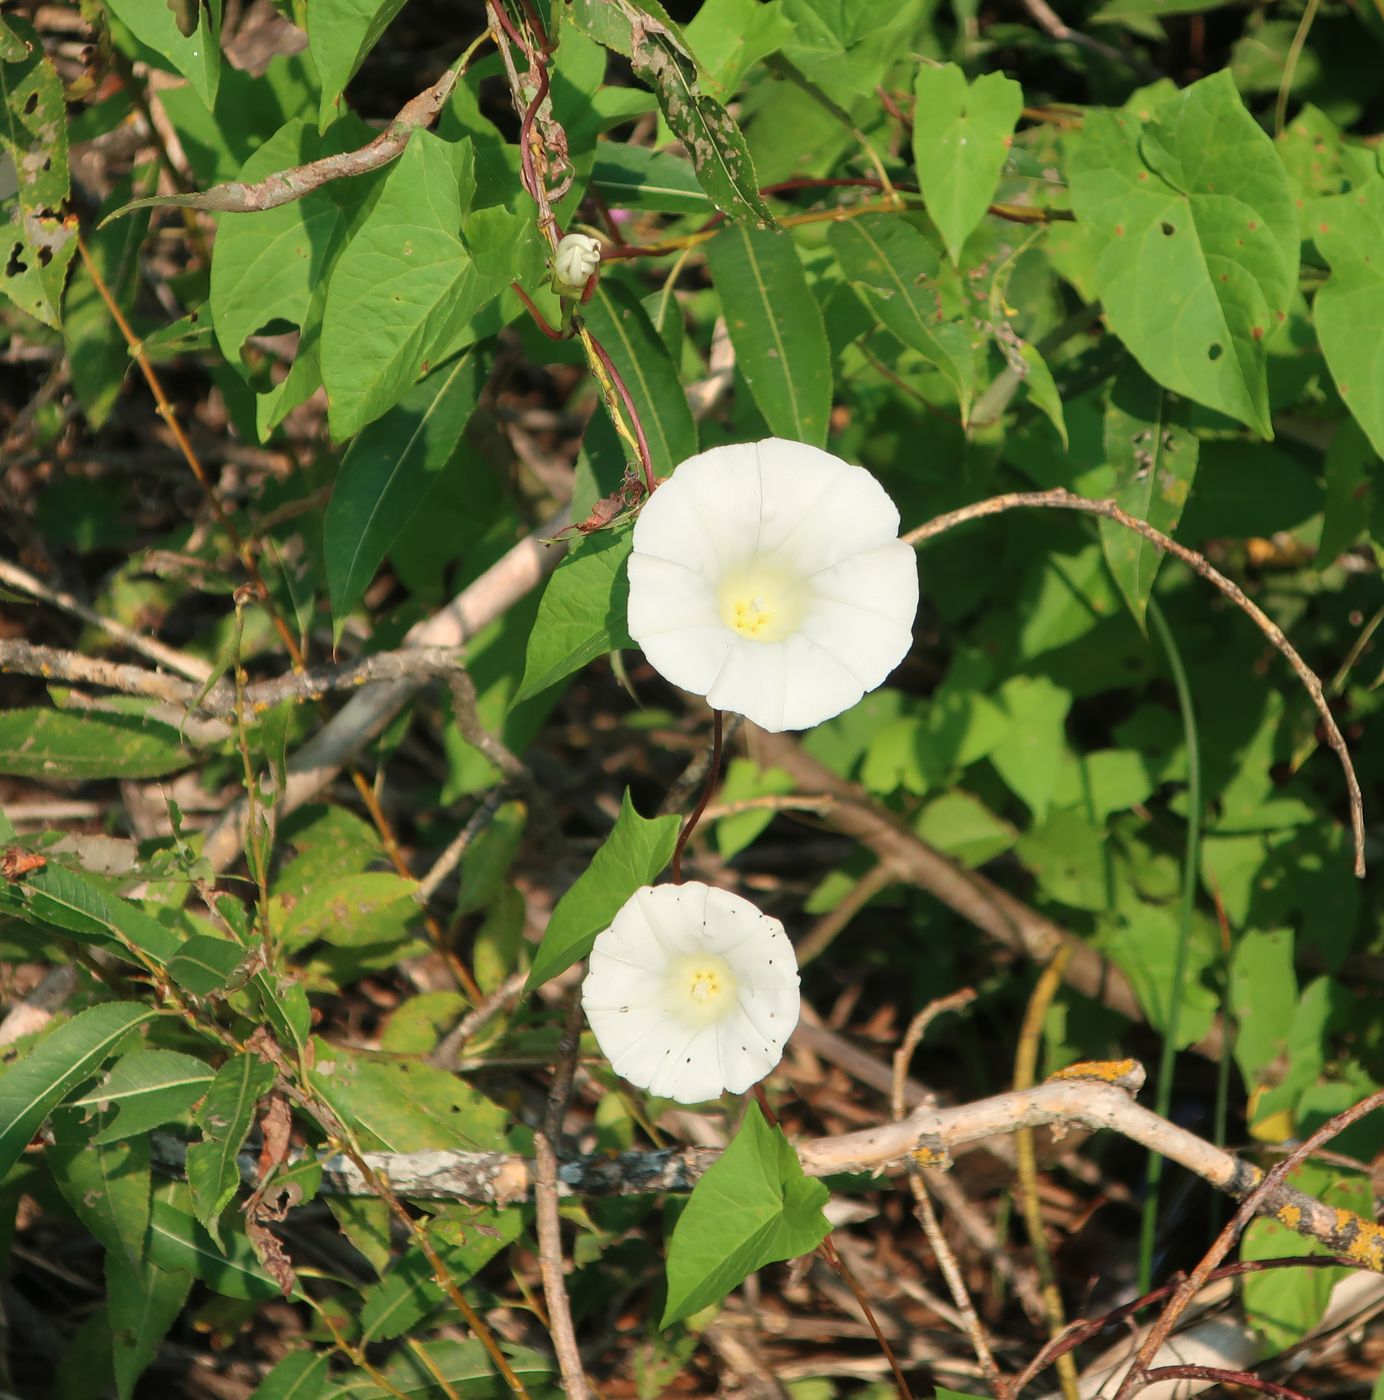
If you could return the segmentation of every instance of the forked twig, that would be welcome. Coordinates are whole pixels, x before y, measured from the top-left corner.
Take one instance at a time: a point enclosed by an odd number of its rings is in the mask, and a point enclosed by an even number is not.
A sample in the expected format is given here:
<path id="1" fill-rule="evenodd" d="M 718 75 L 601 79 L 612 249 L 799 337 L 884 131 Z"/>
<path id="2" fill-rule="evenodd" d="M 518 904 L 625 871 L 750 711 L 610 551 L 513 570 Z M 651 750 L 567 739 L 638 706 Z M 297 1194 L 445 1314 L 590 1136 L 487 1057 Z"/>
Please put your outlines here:
<path id="1" fill-rule="evenodd" d="M 1346 742 L 1327 704 L 1321 682 L 1280 629 L 1242 590 L 1195 550 L 1181 544 L 1109 500 L 1084 498 L 1059 487 L 1048 491 L 1004 493 L 938 516 L 901 537 L 916 547 L 961 524 L 1020 508 L 1050 508 L 1071 510 L 1108 519 L 1142 536 L 1161 550 L 1181 560 L 1244 612 L 1293 668 L 1311 698 L 1324 727 L 1328 743 L 1338 757 L 1346 780 L 1355 853 L 1354 874 L 1362 879 L 1365 874 L 1363 797 Z"/>

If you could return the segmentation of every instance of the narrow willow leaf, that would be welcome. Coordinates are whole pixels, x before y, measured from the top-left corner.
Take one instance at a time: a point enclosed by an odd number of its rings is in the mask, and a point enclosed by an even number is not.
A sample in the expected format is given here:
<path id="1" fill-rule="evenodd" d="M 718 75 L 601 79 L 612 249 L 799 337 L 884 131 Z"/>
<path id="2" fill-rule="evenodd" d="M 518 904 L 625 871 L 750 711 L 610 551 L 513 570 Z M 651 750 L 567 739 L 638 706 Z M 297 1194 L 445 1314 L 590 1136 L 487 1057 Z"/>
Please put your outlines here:
<path id="1" fill-rule="evenodd" d="M 243 980 L 244 974 L 241 970 L 252 954 L 250 949 L 234 941 L 198 934 L 186 940 L 167 964 L 168 975 L 183 989 L 198 997 L 209 997 L 226 990 L 231 983 Z"/>
<path id="2" fill-rule="evenodd" d="M 69 712 L 43 708 L 0 711 L 0 773 L 41 779 L 80 780 L 105 777 L 146 778 L 163 776 L 189 765 L 190 759 L 174 728 L 131 715 Z"/>
<path id="3" fill-rule="evenodd" d="M 528 641 L 522 682 L 510 707 L 542 692 L 598 657 L 615 650 L 633 648 L 626 622 L 629 587 L 626 564 L 632 545 L 632 531 L 599 533 L 579 543 L 561 562 L 546 585 Z"/>
<path id="4" fill-rule="evenodd" d="M 823 447 L 826 443 L 833 394 L 830 355 L 822 314 L 810 288 L 791 238 L 786 233 L 731 223 L 706 246 L 706 254 L 736 352 L 737 365 L 773 434 Z"/>
<path id="5" fill-rule="evenodd" d="M 21 917 L 53 925 L 81 937 L 109 940 L 122 955 L 135 962 L 167 964 L 182 947 L 179 937 L 131 901 L 110 893 L 84 875 L 53 862 L 28 876 L 19 888 L 23 901 L 16 911 Z"/>
<path id="6" fill-rule="evenodd" d="M 697 452 L 697 431 L 680 379 L 663 343 L 635 295 L 620 282 L 603 277 L 583 313 L 588 326 L 610 356 L 638 411 L 647 439 L 656 476 L 667 476 L 676 465 Z"/>
<path id="7" fill-rule="evenodd" d="M 1286 319 L 1289 299 L 1296 285 L 1299 249 L 1297 218 L 1286 173 L 1272 142 L 1242 104 L 1228 70 L 1198 82 L 1157 107 L 1146 123 L 1130 112 L 1091 111 L 1074 148 L 1068 174 L 1077 220 L 1088 225 L 1097 250 L 1093 279 L 1111 326 L 1153 379 L 1168 388 L 1240 420 L 1267 438 L 1272 437 L 1266 374 L 1266 343 Z"/>
<path id="8" fill-rule="evenodd" d="M 276 1075 L 272 1066 L 251 1053 L 233 1055 L 218 1071 L 196 1116 L 203 1140 L 187 1147 L 186 1170 L 195 1216 L 216 1242 L 220 1244 L 219 1217 L 240 1186 L 241 1180 L 237 1157 L 252 1124 L 258 1100 L 272 1087 Z"/>
<path id="9" fill-rule="evenodd" d="M 1379 328 L 1384 324 L 1384 265 L 1379 254 L 1384 245 L 1384 178 L 1377 174 L 1359 190 L 1313 202 L 1312 239 L 1333 270 L 1329 281 L 1317 293 L 1314 304 L 1316 326 L 1327 362 L 1342 399 L 1365 432 L 1378 455 L 1384 457 L 1384 358 L 1380 352 Z"/>
<path id="10" fill-rule="evenodd" d="M 166 1272 L 189 1272 L 223 1296 L 254 1301 L 283 1296 L 279 1285 L 266 1274 L 246 1236 L 236 1232 L 227 1232 L 222 1249 L 217 1247 L 187 1208 L 188 1190 L 181 1182 L 159 1188 L 152 1203 L 147 1250 L 148 1261 Z"/>
<path id="11" fill-rule="evenodd" d="M 301 1349 L 281 1359 L 248 1400 L 319 1400 L 325 1390 L 329 1377 L 328 1355 Z"/>
<path id="12" fill-rule="evenodd" d="M 115 1378 L 118 1400 L 131 1400 L 137 1381 L 155 1357 L 164 1338 L 182 1310 L 192 1286 L 192 1274 L 183 1271 L 167 1272 L 144 1259 L 133 1265 L 121 1255 L 111 1253 L 106 1256 L 107 1305 L 112 1339 Z"/>
<path id="13" fill-rule="evenodd" d="M 339 640 L 345 624 L 383 559 L 454 454 L 479 399 L 490 365 L 483 355 L 473 350 L 438 368 L 405 392 L 398 405 L 362 430 L 351 443 L 341 462 L 323 523 L 326 569 L 332 604 L 334 642 Z"/>
<path id="14" fill-rule="evenodd" d="M 319 121 L 322 130 L 328 126 L 339 110 L 340 96 L 364 59 L 403 6 L 405 0 L 315 0 L 307 17 L 310 51 L 321 85 Z"/>
<path id="15" fill-rule="evenodd" d="M 972 333 L 959 322 L 945 320 L 940 295 L 935 285 L 940 266 L 936 252 L 919 231 L 898 218 L 880 214 L 831 225 L 827 235 L 847 277 L 862 291 L 870 308 L 887 329 L 941 372 L 958 399 L 963 420 L 968 419 L 975 383 L 975 351 Z"/>
<path id="16" fill-rule="evenodd" d="M 184 77 L 208 109 L 215 106 L 220 74 L 220 46 L 223 0 L 185 0 L 176 7 L 167 0 L 110 0 L 110 9 L 141 42 L 161 55 Z"/>
<path id="17" fill-rule="evenodd" d="M 0 196 L 0 249 L 4 254 L 0 290 L 25 312 L 52 327 L 59 326 L 62 291 L 68 267 L 77 250 L 75 217 L 65 218 L 59 214 L 70 194 L 67 126 L 63 84 L 32 27 L 11 16 L 12 33 L 24 49 L 23 54 L 0 61 L 0 166 L 8 161 L 16 183 Z"/>
<path id="18" fill-rule="evenodd" d="M 97 1006 L 82 1012 L 42 1040 L 22 1060 L 0 1076 L 0 1176 L 9 1171 L 50 1112 L 100 1067 L 135 1028 L 153 1019 L 157 1012 L 151 1007 L 119 1002 Z"/>
<path id="19" fill-rule="evenodd" d="M 79 1098 L 71 1100 L 72 1107 L 84 1110 L 102 1125 L 91 1141 L 96 1145 L 145 1133 L 179 1116 L 204 1095 L 213 1078 L 213 1072 L 204 1062 L 186 1054 L 160 1049 L 138 1049 L 118 1059 L 104 1079 Z"/>
<path id="20" fill-rule="evenodd" d="M 758 1105 L 752 1101 L 731 1144 L 698 1182 L 674 1230 L 667 1255 L 668 1291 L 661 1327 L 665 1327 L 725 1297 L 749 1275 L 766 1264 L 811 1253 L 831 1229 L 822 1211 L 830 1193 L 821 1182 L 806 1178 L 797 1157 L 781 1130 L 766 1123 Z"/>
<path id="21" fill-rule="evenodd" d="M 995 192 L 1023 106 L 1021 86 L 999 73 L 982 74 L 969 87 L 962 70 L 952 63 L 936 68 L 923 64 L 918 68 L 913 133 L 913 158 L 926 207 L 944 240 L 953 263 L 958 265 L 965 240 L 982 220 Z"/>
<path id="22" fill-rule="evenodd" d="M 417 1342 L 395 1354 L 383 1368 L 384 1386 L 362 1375 L 333 1393 L 333 1400 L 430 1400 L 447 1393 L 479 1400 L 507 1393 L 496 1373 L 494 1363 L 478 1340 Z M 502 1342 L 501 1347 L 515 1376 L 535 1395 L 553 1396 L 551 1359 L 535 1351 Z"/>
<path id="23" fill-rule="evenodd" d="M 629 26 L 631 64 L 635 73 L 653 89 L 668 125 L 688 152 L 700 183 L 716 207 L 733 219 L 768 225 L 774 221 L 760 194 L 754 167 L 744 136 L 721 104 L 702 91 L 697 64 L 675 30 L 645 12 Z"/>
<path id="24" fill-rule="evenodd" d="M 1115 382 L 1105 416 L 1104 435 L 1106 458 L 1116 471 L 1114 499 L 1124 511 L 1169 535 L 1174 534 L 1192 486 L 1198 462 L 1199 442 L 1187 425 L 1185 410 L 1178 400 L 1132 364 L 1127 364 Z M 1164 553 L 1151 542 L 1111 520 L 1100 519 L 1099 528 L 1106 561 L 1136 621 L 1144 628 L 1147 604 Z"/>
<path id="25" fill-rule="evenodd" d="M 643 885 L 652 883 L 671 858 L 681 821 L 675 814 L 646 820 L 635 810 L 627 789 L 615 826 L 584 873 L 558 902 L 535 956 L 526 986 L 529 991 L 565 970 L 589 952 L 597 934 L 609 925 L 623 904 Z"/>
<path id="26" fill-rule="evenodd" d="M 137 1267 L 142 1258 L 150 1211 L 151 1185 L 151 1153 L 147 1135 L 127 1141 L 93 1144 L 93 1125 L 83 1122 L 80 1110 L 63 1109 L 52 1114 L 53 1141 L 44 1157 L 56 1185 L 80 1221 L 109 1253 L 122 1255 L 130 1267 Z"/>

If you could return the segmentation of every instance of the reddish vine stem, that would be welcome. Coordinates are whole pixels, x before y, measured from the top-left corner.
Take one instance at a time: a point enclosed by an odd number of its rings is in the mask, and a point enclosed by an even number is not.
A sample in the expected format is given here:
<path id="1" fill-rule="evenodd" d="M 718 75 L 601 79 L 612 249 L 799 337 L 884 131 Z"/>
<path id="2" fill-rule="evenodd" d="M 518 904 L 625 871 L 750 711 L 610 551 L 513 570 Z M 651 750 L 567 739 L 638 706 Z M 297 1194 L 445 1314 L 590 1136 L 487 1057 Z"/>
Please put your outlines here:
<path id="1" fill-rule="evenodd" d="M 557 330 L 547 321 L 542 312 L 517 282 L 511 282 L 511 289 L 524 305 L 538 329 L 551 340 L 560 342 L 570 338 L 571 333 Z"/>
<path id="2" fill-rule="evenodd" d="M 713 708 L 713 730 L 711 758 L 703 791 L 696 805 L 679 834 L 672 859 L 672 882 L 679 885 L 682 881 L 681 864 L 684 850 L 702 815 L 719 780 L 721 763 L 723 738 L 723 711 Z M 769 1112 L 766 1101 L 764 1108 Z"/>
<path id="3" fill-rule="evenodd" d="M 1256 1376 L 1249 1372 L 1191 1364 L 1178 1364 L 1153 1369 L 1146 1374 L 1144 1385 L 1167 1380 L 1204 1380 L 1225 1384 L 1237 1385 L 1285 1400 L 1309 1400 L 1302 1393 L 1291 1388 Z"/>
<path id="4" fill-rule="evenodd" d="M 1016 1378 L 1013 1384 L 1014 1393 L 1019 1394 L 1048 1366 L 1101 1333 L 1147 1308 L 1172 1296 L 1185 1280 L 1185 1274 L 1180 1273 L 1165 1284 L 1128 1303 L 1110 1310 L 1097 1318 L 1071 1323 L 1061 1336 L 1047 1343 Z M 1318 1268 L 1343 1267 L 1358 1270 L 1370 1267 L 1363 1261 L 1340 1255 L 1284 1256 L 1260 1260 L 1243 1260 L 1217 1268 L 1207 1278 L 1208 1284 L 1225 1279 L 1264 1271 L 1295 1267 Z"/>
<path id="5" fill-rule="evenodd" d="M 636 437 L 642 472 L 647 493 L 651 496 L 656 486 L 650 451 L 640 415 L 622 377 L 601 342 L 587 329 L 587 335 L 591 348 L 600 360 L 605 371 L 618 394 Z M 719 737 L 720 729 L 719 711 L 716 723 L 716 732 Z"/>

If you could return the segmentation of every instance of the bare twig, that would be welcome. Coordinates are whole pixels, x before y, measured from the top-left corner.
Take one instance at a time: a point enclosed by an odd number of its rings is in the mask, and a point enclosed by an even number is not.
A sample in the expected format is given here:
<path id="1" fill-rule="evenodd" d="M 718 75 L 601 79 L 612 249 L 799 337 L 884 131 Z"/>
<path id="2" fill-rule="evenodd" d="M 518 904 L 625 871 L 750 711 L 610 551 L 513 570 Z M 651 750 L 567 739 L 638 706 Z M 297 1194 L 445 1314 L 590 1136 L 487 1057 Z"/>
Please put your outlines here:
<path id="1" fill-rule="evenodd" d="M 579 1353 L 564 1278 L 558 1192 L 558 1161 L 555 1148 L 569 1099 L 579 1046 L 582 1012 L 580 998 L 572 996 L 558 1050 L 556 1068 L 548 1096 L 542 1130 L 535 1134 L 535 1163 L 534 1184 L 541 1273 L 551 1335 L 561 1371 L 564 1391 L 570 1400 L 586 1400 L 589 1392 Z"/>
<path id="2" fill-rule="evenodd" d="M 945 1237 L 928 1193 L 919 1152 L 915 1150 L 907 1160 L 909 1184 L 915 1201 L 915 1215 L 927 1238 L 967 1332 L 980 1367 L 997 1400 L 1007 1400 L 1009 1389 L 1000 1371 L 984 1326 L 974 1308 L 958 1262 Z M 896 1124 L 904 1118 L 904 1085 L 913 1053 L 932 1021 L 945 1012 L 959 1010 L 974 1000 L 974 992 L 968 988 L 929 1004 L 914 1017 L 894 1058 L 891 1106 Z M 938 1161 L 934 1149 L 928 1152 L 932 1164 Z"/>
<path id="3" fill-rule="evenodd" d="M 439 612 L 412 628 L 405 638 L 405 648 L 459 647 L 544 579 L 566 553 L 563 545 L 550 543 L 553 534 L 568 523 L 565 510 L 528 535 Z M 424 682 L 416 677 L 405 677 L 366 686 L 288 761 L 288 785 L 278 804 L 281 817 L 303 805 L 328 785 L 345 764 L 388 725 Z M 246 808 L 242 801 L 227 811 L 207 835 L 203 853 L 215 870 L 226 870 L 242 849 Z"/>
<path id="4" fill-rule="evenodd" d="M 1040 29 L 1054 39 L 1071 43 L 1140 72 L 1148 71 L 1146 65 L 1118 49 L 1069 26 L 1062 20 L 1045 0 L 1021 0 L 1024 8 Z"/>
<path id="5" fill-rule="evenodd" d="M 438 1044 L 426 1060 L 430 1065 L 454 1073 L 460 1062 L 461 1050 L 470 1039 L 509 1004 L 520 996 L 527 981 L 527 970 L 522 970 L 512 974 L 459 1022 Z"/>
<path id="6" fill-rule="evenodd" d="M 1244 612 L 1293 668 L 1311 698 L 1321 720 L 1329 744 L 1338 757 L 1346 780 L 1355 850 L 1355 874 L 1362 879 L 1365 873 L 1363 799 L 1347 746 L 1326 701 L 1321 683 L 1280 629 L 1235 583 L 1217 570 L 1204 556 L 1121 509 L 1111 500 L 1084 498 L 1058 487 L 1050 491 L 1009 493 L 992 497 L 935 518 L 902 536 L 907 543 L 920 545 L 961 524 L 1020 508 L 1049 508 L 1069 510 L 1109 519 L 1146 539 L 1161 550 L 1179 559 Z"/>
<path id="7" fill-rule="evenodd" d="M 1177 1364 L 1152 1369 L 1145 1375 L 1143 1385 L 1150 1385 L 1163 1381 L 1204 1380 L 1221 1384 L 1236 1385 L 1285 1400 L 1308 1400 L 1302 1393 L 1291 1388 L 1256 1376 L 1252 1372 L 1189 1364 Z"/>
<path id="8" fill-rule="evenodd" d="M 489 792 L 473 813 L 456 837 L 451 841 L 419 883 L 417 896 L 422 903 L 428 903 L 442 883 L 456 868 L 473 841 L 490 823 L 504 800 L 504 789 L 497 787 Z"/>
<path id="9" fill-rule="evenodd" d="M 1063 1334 L 1066 1324 L 1062 1298 L 1054 1274 L 1038 1192 L 1037 1159 L 1032 1129 L 1023 1129 L 1015 1135 L 1018 1191 L 1034 1256 L 1051 1336 Z M 1043 970 L 1035 986 L 1023 1018 L 1015 1060 L 1013 1087 L 1020 1091 L 1033 1085 L 1036 1074 L 1038 1048 L 1049 1007 L 1061 983 L 1062 973 L 1070 954 L 1069 947 L 1059 948 L 1053 959 Z M 1064 1355 L 1056 1361 L 1064 1400 L 1080 1400 L 1076 1365 L 1071 1355 Z"/>
<path id="10" fill-rule="evenodd" d="M 921 1107 L 905 1119 L 845 1135 L 800 1141 L 795 1147 L 806 1175 L 820 1177 L 842 1172 L 896 1170 L 922 1146 L 954 1156 L 968 1146 L 1028 1128 L 1069 1124 L 1113 1131 L 1185 1168 L 1214 1188 L 1243 1200 L 1258 1186 L 1251 1211 L 1270 1216 L 1364 1268 L 1384 1274 L 1384 1228 L 1353 1213 L 1331 1207 L 1279 1180 L 1269 1183 L 1257 1168 L 1134 1102 L 1131 1094 L 1142 1083 L 1143 1071 L 1134 1061 L 1075 1065 L 1034 1088 L 944 1108 Z M 531 1198 L 534 1164 L 520 1156 L 496 1152 L 428 1151 L 408 1154 L 364 1153 L 364 1163 L 398 1193 L 412 1197 L 510 1204 Z M 565 1160 L 559 1165 L 558 1190 L 564 1196 L 621 1196 L 687 1192 L 721 1154 L 715 1148 L 672 1148 Z M 323 1160 L 323 1189 L 334 1194 L 375 1194 L 353 1159 L 338 1153 Z M 160 1162 L 180 1170 L 184 1145 L 165 1134 L 154 1134 Z M 253 1171 L 254 1158 L 245 1157 L 246 1171 Z"/>
<path id="11" fill-rule="evenodd" d="M 804 966 L 821 955 L 854 918 L 878 893 L 899 880 L 898 873 L 885 862 L 880 862 L 867 871 L 846 893 L 835 907 L 823 914 L 795 947 L 799 966 Z M 810 810 L 829 811 L 833 800 L 829 797 L 812 799 L 814 805 Z"/>
<path id="12" fill-rule="evenodd" d="M 413 131 L 432 126 L 474 53 L 489 37 L 489 32 L 481 34 L 435 83 L 405 103 L 386 129 L 369 144 L 356 150 L 328 156 L 268 176 L 252 185 L 235 180 L 214 186 L 205 192 L 161 195 L 129 202 L 106 218 L 101 226 L 137 209 L 156 206 L 176 206 L 214 212 L 260 212 L 295 201 L 334 180 L 367 173 L 393 161 L 402 153 Z"/>
<path id="13" fill-rule="evenodd" d="M 1241 1198 L 1241 1206 L 1185 1281 L 1179 1285 L 1156 1324 L 1151 1328 L 1115 1395 L 1115 1400 L 1129 1400 L 1145 1382 L 1157 1352 L 1181 1316 L 1253 1216 L 1266 1213 L 1292 1229 L 1292 1204 L 1281 1198 L 1289 1174 L 1319 1148 L 1364 1116 L 1384 1105 L 1384 1088 L 1331 1118 L 1266 1173 L 1251 1168 L 1254 1174 L 1243 1190 L 1231 1192 Z M 1331 1238 L 1324 1241 L 1351 1259 L 1360 1259 L 1374 1269 L 1384 1271 L 1384 1226 L 1357 1218 L 1357 1224 L 1344 1239 L 1344 1247 Z M 1316 1202 L 1317 1212 L 1327 1209 Z"/>
<path id="14" fill-rule="evenodd" d="M 96 628 L 119 644 L 176 674 L 198 683 L 204 683 L 212 673 L 212 667 L 199 658 L 185 654 L 130 629 L 115 620 L 103 616 L 69 593 L 50 587 L 14 563 L 0 557 L 0 584 L 24 593 L 73 615 L 88 625 Z"/>

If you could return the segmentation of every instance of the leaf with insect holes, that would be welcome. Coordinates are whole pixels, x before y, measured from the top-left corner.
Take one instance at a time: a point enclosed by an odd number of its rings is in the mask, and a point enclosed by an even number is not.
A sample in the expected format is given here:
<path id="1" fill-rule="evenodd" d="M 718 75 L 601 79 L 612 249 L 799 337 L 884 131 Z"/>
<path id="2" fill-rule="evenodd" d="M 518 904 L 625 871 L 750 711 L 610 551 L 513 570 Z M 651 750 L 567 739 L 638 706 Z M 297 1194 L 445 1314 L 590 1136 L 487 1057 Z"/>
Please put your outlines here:
<path id="1" fill-rule="evenodd" d="M 1189 494 L 1198 463 L 1199 441 L 1187 426 L 1185 406 L 1130 362 L 1121 371 L 1113 387 L 1104 422 L 1105 455 L 1117 474 L 1113 498 L 1124 511 L 1169 535 L 1174 534 Z M 1142 626 L 1162 554 L 1157 545 L 1112 520 L 1101 519 L 1098 524 L 1106 561 L 1135 619 Z"/>
<path id="2" fill-rule="evenodd" d="M 1267 439 L 1272 437 L 1266 372 L 1268 340 L 1284 321 L 1297 278 L 1300 238 L 1288 177 L 1273 143 L 1243 105 L 1227 70 L 1194 84 L 1155 108 L 1147 122 L 1128 111 L 1091 110 L 1070 158 L 1069 177 L 1073 207 L 1080 222 L 1089 226 L 1096 252 L 1094 282 L 1110 324 L 1150 376 L 1165 387 L 1244 422 Z"/>

